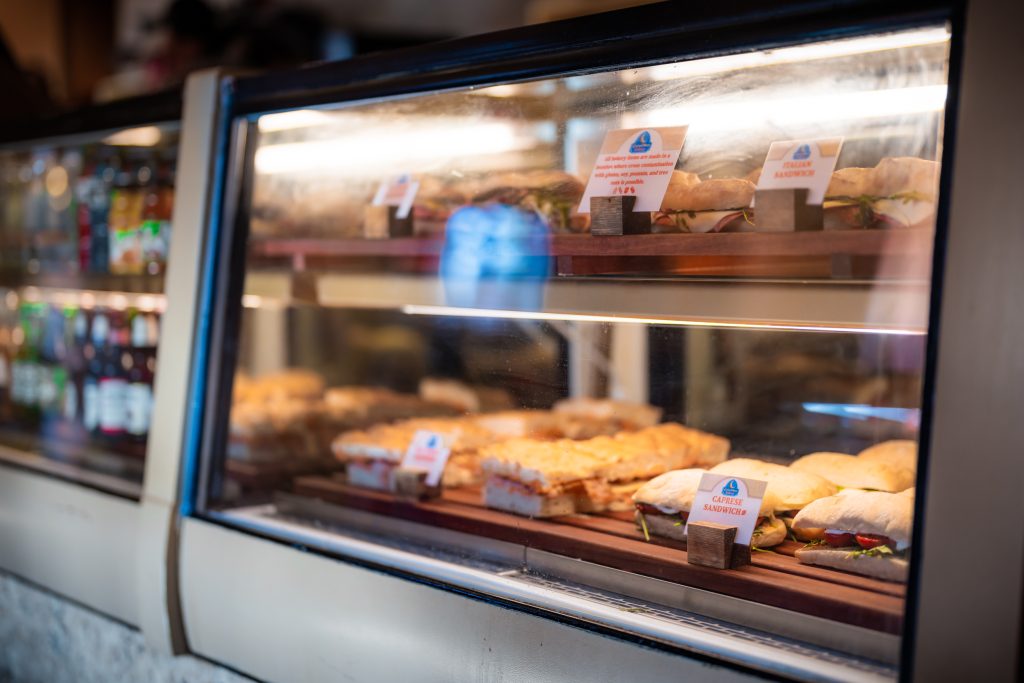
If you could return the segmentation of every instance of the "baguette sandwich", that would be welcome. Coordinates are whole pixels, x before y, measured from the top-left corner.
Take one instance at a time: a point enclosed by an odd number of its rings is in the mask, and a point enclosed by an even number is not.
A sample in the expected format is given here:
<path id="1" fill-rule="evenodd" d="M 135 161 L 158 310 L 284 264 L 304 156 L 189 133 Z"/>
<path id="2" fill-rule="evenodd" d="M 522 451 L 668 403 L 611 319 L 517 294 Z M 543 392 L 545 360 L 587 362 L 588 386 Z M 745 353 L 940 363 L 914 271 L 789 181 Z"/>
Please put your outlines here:
<path id="1" fill-rule="evenodd" d="M 861 458 L 846 454 L 821 452 L 807 455 L 796 460 L 789 466 L 795 470 L 814 473 L 842 488 L 848 488 L 890 492 L 900 492 L 914 485 L 914 472 L 905 468 L 885 462 Z"/>
<path id="2" fill-rule="evenodd" d="M 745 219 L 754 195 L 755 185 L 751 181 L 741 178 L 725 178 L 701 180 L 696 174 L 674 170 L 660 209 L 653 217 L 656 230 L 664 232 L 682 232 L 703 233 L 725 231 L 731 224 Z"/>
<path id="3" fill-rule="evenodd" d="M 820 499 L 805 507 L 794 519 L 794 528 L 826 528 L 824 538 L 796 551 L 796 558 L 803 563 L 829 567 L 889 581 L 906 582 L 909 567 L 907 552 L 911 542 L 914 496 L 905 492 L 897 494 L 874 491 L 844 491 L 843 494 Z"/>
<path id="4" fill-rule="evenodd" d="M 825 229 L 894 228 L 930 227 L 934 226 L 939 169 L 937 162 L 911 157 L 884 158 L 873 168 L 851 167 L 835 171 L 826 192 L 824 207 Z"/>
<path id="5" fill-rule="evenodd" d="M 813 473 L 796 470 L 777 464 L 746 458 L 738 458 L 725 461 L 711 469 L 713 473 L 744 477 L 767 482 L 768 491 L 776 502 L 772 510 L 776 518 L 782 520 L 786 527 L 791 528 L 793 520 L 798 512 L 815 500 L 837 494 L 838 487 L 824 478 Z M 823 537 L 824 529 L 792 529 L 797 539 L 807 541 Z"/>
<path id="6" fill-rule="evenodd" d="M 686 541 L 686 526 L 697 492 L 701 478 L 707 471 L 698 467 L 667 472 L 649 481 L 633 495 L 637 525 L 642 529 L 647 537 L 654 535 L 682 541 Z M 780 544 L 786 538 L 786 527 L 782 520 L 774 516 L 773 512 L 781 503 L 769 487 L 765 493 L 751 541 L 753 547 L 770 547 Z"/>
<path id="7" fill-rule="evenodd" d="M 860 452 L 857 457 L 863 460 L 886 463 L 894 466 L 904 468 L 916 474 L 917 460 L 917 442 L 909 440 L 890 440 L 875 445 Z"/>

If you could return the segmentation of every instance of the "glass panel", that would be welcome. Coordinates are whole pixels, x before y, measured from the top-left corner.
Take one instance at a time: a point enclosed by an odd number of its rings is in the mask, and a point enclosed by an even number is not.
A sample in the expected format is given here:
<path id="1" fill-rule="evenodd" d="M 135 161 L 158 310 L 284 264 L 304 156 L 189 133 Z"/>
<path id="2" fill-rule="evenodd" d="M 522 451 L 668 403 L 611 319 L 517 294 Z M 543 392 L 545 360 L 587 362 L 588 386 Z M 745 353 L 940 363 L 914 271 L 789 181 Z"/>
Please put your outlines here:
<path id="1" fill-rule="evenodd" d="M 928 314 L 949 40 L 947 29 L 935 27 L 705 59 L 256 116 L 251 190 L 241 322 L 224 346 L 237 362 L 231 414 L 207 495 L 215 514 L 266 526 L 276 515 L 394 544 L 410 537 L 389 521 L 395 518 L 488 537 L 627 571 L 635 580 L 615 579 L 615 592 L 642 597 L 648 576 L 789 610 L 808 619 L 788 631 L 809 642 L 894 666 L 897 645 L 822 627 L 816 616 L 890 637 L 901 632 Z M 593 234 L 596 218 L 580 200 L 609 130 L 689 126 L 661 209 L 619 220 L 622 234 Z M 703 468 L 769 483 L 753 539 L 753 565 L 771 573 L 771 591 L 741 572 L 713 576 L 689 563 L 684 526 Z M 843 139 L 823 204 L 779 229 L 754 189 L 773 141 Z M 447 437 L 452 451 L 438 490 L 402 462 L 420 429 Z M 741 618 L 722 603 L 721 613 L 754 629 L 768 627 L 749 602 Z M 890 511 L 902 523 L 883 529 L 867 508 Z M 400 201 L 411 184 L 418 184 L 407 218 Z M 850 502 L 852 513 L 830 522 L 829 512 Z M 345 510 L 373 513 L 373 522 L 360 522 Z M 421 529 L 418 543 L 443 546 Z M 563 567 L 559 580 L 581 582 Z"/>
<path id="2" fill-rule="evenodd" d="M 4 211 L 0 242 L 0 453 L 4 461 L 18 463 L 133 497 L 139 496 L 150 421 L 160 314 L 164 308 L 163 279 L 171 230 L 177 124 L 134 128 L 55 141 L 14 145 L 0 151 L 0 204 Z"/>

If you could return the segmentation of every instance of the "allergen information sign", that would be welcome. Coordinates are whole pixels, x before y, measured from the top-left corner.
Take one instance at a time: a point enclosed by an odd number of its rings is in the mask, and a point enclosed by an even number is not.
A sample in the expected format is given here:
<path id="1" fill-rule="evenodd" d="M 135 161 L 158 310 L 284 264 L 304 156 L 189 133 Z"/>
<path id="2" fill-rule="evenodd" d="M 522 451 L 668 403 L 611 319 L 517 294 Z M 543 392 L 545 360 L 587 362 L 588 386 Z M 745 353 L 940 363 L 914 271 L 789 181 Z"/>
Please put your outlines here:
<path id="1" fill-rule="evenodd" d="M 634 212 L 653 212 L 659 210 L 684 142 L 687 126 L 612 130 L 607 133 L 592 171 L 578 210 L 582 213 L 590 213 L 590 201 L 592 197 L 631 196 L 636 198 Z"/>
<path id="2" fill-rule="evenodd" d="M 737 527 L 735 543 L 749 546 L 767 486 L 767 482 L 724 474 L 705 473 L 701 478 L 687 524 L 697 521 L 713 522 L 725 525 Z"/>
<path id="3" fill-rule="evenodd" d="M 838 137 L 825 139 L 777 141 L 771 144 L 756 187 L 761 190 L 770 189 L 808 188 L 807 204 L 821 206 L 842 146 L 843 138 Z"/>
<path id="4" fill-rule="evenodd" d="M 432 487 L 440 483 L 450 452 L 450 444 L 447 436 L 427 430 L 417 430 L 402 460 L 401 467 L 427 472 L 426 485 Z"/>

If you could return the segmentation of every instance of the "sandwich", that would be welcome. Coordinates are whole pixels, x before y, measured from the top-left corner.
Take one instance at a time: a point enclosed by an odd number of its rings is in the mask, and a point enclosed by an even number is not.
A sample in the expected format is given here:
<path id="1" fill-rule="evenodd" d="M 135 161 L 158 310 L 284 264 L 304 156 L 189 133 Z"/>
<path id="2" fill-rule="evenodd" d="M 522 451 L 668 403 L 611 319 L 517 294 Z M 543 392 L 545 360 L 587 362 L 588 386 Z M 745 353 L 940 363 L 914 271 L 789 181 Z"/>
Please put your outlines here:
<path id="1" fill-rule="evenodd" d="M 469 418 L 420 418 L 389 424 L 377 425 L 367 430 L 354 430 L 343 433 L 332 441 L 331 448 L 336 458 L 346 463 L 349 483 L 354 486 L 379 490 L 392 490 L 391 475 L 401 462 L 417 431 L 427 430 L 446 436 L 451 452 L 442 477 L 442 485 L 447 488 L 479 483 L 480 475 L 477 450 L 501 438 Z"/>
<path id="2" fill-rule="evenodd" d="M 686 527 L 701 478 L 708 471 L 697 467 L 667 472 L 653 479 L 637 490 L 632 499 L 636 509 L 635 518 L 638 526 L 648 539 L 651 535 L 686 541 Z M 782 520 L 774 516 L 774 511 L 781 503 L 768 487 L 763 498 L 751 541 L 753 547 L 772 547 L 782 542 L 786 536 L 786 527 Z"/>
<path id="3" fill-rule="evenodd" d="M 462 413 L 475 413 L 511 409 L 513 405 L 512 397 L 504 389 L 479 385 L 471 385 L 452 379 L 427 377 L 421 380 L 419 387 L 419 395 L 424 401 L 448 405 Z"/>
<path id="4" fill-rule="evenodd" d="M 244 382 L 244 401 L 253 402 L 287 399 L 317 399 L 322 396 L 325 386 L 324 379 L 320 374 L 310 370 L 298 368 L 291 368 Z"/>
<path id="5" fill-rule="evenodd" d="M 907 228 L 934 226 L 935 219 L 939 166 L 937 162 L 911 157 L 884 158 L 873 168 L 845 168 L 834 172 L 827 189 L 823 207 L 824 211 L 825 229 Z"/>
<path id="6" fill-rule="evenodd" d="M 860 452 L 857 457 L 863 460 L 881 462 L 906 469 L 916 474 L 917 456 L 917 442 L 910 440 L 890 440 L 875 445 Z"/>
<path id="7" fill-rule="evenodd" d="M 824 538 L 796 551 L 795 556 L 802 563 L 829 567 L 889 581 L 905 582 L 909 571 L 908 552 L 911 542 L 914 498 L 906 492 L 897 494 L 874 491 L 850 491 L 843 494 L 820 499 L 808 505 L 795 517 L 794 528 L 826 528 Z"/>
<path id="8" fill-rule="evenodd" d="M 575 176 L 566 172 L 550 170 L 540 170 L 521 173 L 506 173 L 489 178 L 477 188 L 471 199 L 473 205 L 496 203 L 512 206 L 538 214 L 548 228 L 555 233 L 576 233 L 586 231 L 589 227 L 589 215 L 577 213 L 577 208 L 584 193 L 585 185 Z"/>
<path id="9" fill-rule="evenodd" d="M 631 495 L 650 478 L 671 470 L 720 462 L 728 454 L 729 440 L 673 423 L 667 423 L 636 431 L 578 441 L 567 439 L 546 442 L 534 439 L 511 439 L 482 449 L 482 468 L 486 476 L 484 498 L 486 506 L 534 517 L 544 517 L 583 512 L 631 509 Z"/>
<path id="10" fill-rule="evenodd" d="M 823 452 L 809 454 L 798 459 L 789 466 L 795 470 L 814 473 L 842 488 L 848 488 L 890 492 L 900 492 L 914 485 L 914 472 L 905 468 L 887 463 L 845 454 Z"/>
<path id="11" fill-rule="evenodd" d="M 317 438 L 317 428 L 322 415 L 322 409 L 319 401 L 296 398 L 274 398 L 269 400 L 243 402 L 234 404 L 231 408 L 227 454 L 229 458 L 254 462 L 266 462 L 290 458 L 313 458 L 325 455 Z"/>
<path id="12" fill-rule="evenodd" d="M 738 221 L 749 220 L 749 208 L 754 196 L 755 184 L 744 178 L 727 178 L 702 180 L 695 174 L 677 170 L 673 172 L 659 212 L 654 213 L 653 220 L 656 231 L 702 233 L 723 231 Z"/>
<path id="13" fill-rule="evenodd" d="M 555 414 L 569 418 L 593 419 L 606 421 L 615 429 L 633 430 L 653 426 L 659 422 L 662 412 L 660 408 L 647 404 L 629 402 L 610 399 L 580 398 L 568 398 L 556 402 L 552 409 Z"/>
<path id="14" fill-rule="evenodd" d="M 776 519 L 780 519 L 787 528 L 792 528 L 792 522 L 798 512 L 815 500 L 837 494 L 838 487 L 817 474 L 796 470 L 777 464 L 746 458 L 738 458 L 726 461 L 712 468 L 711 472 L 765 481 L 768 485 L 767 489 L 777 504 L 771 509 Z M 822 536 L 825 530 L 793 529 L 794 536 L 799 540 L 809 541 Z"/>

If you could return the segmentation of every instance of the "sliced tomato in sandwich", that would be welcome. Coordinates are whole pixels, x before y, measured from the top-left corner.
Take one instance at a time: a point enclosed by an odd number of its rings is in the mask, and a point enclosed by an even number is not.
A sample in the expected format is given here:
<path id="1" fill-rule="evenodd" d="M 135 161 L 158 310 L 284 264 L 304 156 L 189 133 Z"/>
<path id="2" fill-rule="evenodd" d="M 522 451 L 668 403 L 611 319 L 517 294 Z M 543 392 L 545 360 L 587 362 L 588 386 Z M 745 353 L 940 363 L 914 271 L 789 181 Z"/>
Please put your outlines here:
<path id="1" fill-rule="evenodd" d="M 862 549 L 869 549 L 884 545 L 894 549 L 897 543 L 887 536 L 874 534 L 856 534 L 856 542 Z"/>
<path id="2" fill-rule="evenodd" d="M 845 547 L 852 546 L 856 544 L 854 533 L 837 533 L 825 532 L 824 537 L 825 542 L 832 547 Z"/>

